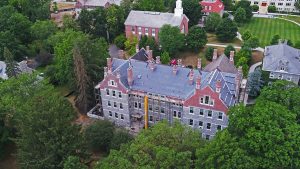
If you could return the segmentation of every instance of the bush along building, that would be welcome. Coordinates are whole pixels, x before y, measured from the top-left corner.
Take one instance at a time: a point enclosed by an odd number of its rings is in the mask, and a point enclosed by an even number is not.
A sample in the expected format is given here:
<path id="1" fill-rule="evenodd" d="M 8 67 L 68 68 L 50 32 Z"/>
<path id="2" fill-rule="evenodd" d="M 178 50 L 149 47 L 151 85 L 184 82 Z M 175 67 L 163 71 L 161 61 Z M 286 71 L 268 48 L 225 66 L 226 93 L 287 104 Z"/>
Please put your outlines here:
<path id="1" fill-rule="evenodd" d="M 188 32 L 188 24 L 189 20 L 185 14 L 183 14 L 182 2 L 181 0 L 177 0 L 176 3 L 176 8 L 174 9 L 174 13 L 167 13 L 148 11 L 141 11 L 131 10 L 124 24 L 125 24 L 125 33 L 127 38 L 131 37 L 132 36 L 137 36 L 139 39 L 141 36 L 145 36 L 154 37 L 158 42 L 159 38 L 158 36 L 160 28 L 164 25 L 168 24 L 172 26 L 178 26 L 180 29 L 182 33 L 187 34 Z"/>
<path id="2" fill-rule="evenodd" d="M 209 71 L 201 68 L 201 59 L 199 59 L 197 69 L 186 68 L 181 64 L 181 60 L 178 60 L 178 64 L 170 66 L 161 64 L 159 55 L 155 60 L 152 56 L 152 51 L 147 47 L 145 51 L 144 47 L 128 60 L 108 58 L 104 78 L 95 88 L 97 100 L 99 104 L 87 114 L 91 117 L 110 120 L 116 124 L 137 132 L 141 129 L 153 125 L 159 121 L 166 120 L 171 123 L 177 120 L 196 129 L 200 129 L 203 137 L 209 139 L 213 137 L 217 131 L 227 127 L 228 123 L 228 118 L 227 113 L 229 108 L 238 102 L 239 88 L 242 77 L 241 69 L 235 69 L 233 62 L 234 52 L 231 52 L 230 60 L 224 55 L 217 57 L 217 51 L 214 52 L 213 62 L 208 65 Z M 121 59 L 123 54 L 121 50 L 120 55 Z M 94 112 L 102 112 L 99 114 Z"/>
<path id="3" fill-rule="evenodd" d="M 264 57 L 263 61 L 263 65 L 262 69 L 270 73 L 269 76 L 270 79 L 280 79 L 294 82 L 296 84 L 300 85 L 300 50 L 289 46 L 287 45 L 287 41 L 283 41 L 285 42 L 279 42 L 279 44 L 265 47 Z"/>

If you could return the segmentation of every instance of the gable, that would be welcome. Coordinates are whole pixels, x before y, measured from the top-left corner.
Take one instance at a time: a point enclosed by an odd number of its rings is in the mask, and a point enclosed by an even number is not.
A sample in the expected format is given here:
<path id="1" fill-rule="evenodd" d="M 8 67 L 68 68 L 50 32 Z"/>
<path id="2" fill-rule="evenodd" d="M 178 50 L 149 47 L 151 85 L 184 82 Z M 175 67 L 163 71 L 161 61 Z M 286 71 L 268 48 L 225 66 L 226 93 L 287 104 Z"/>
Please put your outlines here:
<path id="1" fill-rule="evenodd" d="M 121 83 L 120 79 L 116 77 L 116 76 L 112 74 L 108 74 L 103 80 L 104 81 L 100 82 L 99 87 L 100 89 L 104 89 L 107 88 L 116 90 L 121 91 L 123 92 L 121 93 L 127 93 L 128 91 L 125 86 Z M 113 81 L 113 85 L 112 83 Z"/>

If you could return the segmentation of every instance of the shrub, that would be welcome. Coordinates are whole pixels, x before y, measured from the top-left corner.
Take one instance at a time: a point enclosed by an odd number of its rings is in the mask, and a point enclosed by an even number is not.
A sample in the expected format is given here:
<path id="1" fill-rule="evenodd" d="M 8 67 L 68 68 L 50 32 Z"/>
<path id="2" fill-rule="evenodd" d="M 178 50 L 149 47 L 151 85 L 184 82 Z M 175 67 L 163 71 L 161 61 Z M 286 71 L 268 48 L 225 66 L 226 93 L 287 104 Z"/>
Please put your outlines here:
<path id="1" fill-rule="evenodd" d="M 207 60 L 211 61 L 213 56 L 214 48 L 212 47 L 208 47 L 205 52 L 205 56 Z"/>
<path id="2" fill-rule="evenodd" d="M 114 134 L 114 135 L 111 142 L 110 148 L 112 149 L 119 150 L 122 144 L 125 144 L 131 141 L 133 138 L 127 131 L 123 130 L 117 130 Z"/>
<path id="3" fill-rule="evenodd" d="M 118 48 L 123 49 L 125 48 L 125 44 L 126 38 L 124 34 L 122 34 L 118 36 L 114 39 L 114 43 Z"/>

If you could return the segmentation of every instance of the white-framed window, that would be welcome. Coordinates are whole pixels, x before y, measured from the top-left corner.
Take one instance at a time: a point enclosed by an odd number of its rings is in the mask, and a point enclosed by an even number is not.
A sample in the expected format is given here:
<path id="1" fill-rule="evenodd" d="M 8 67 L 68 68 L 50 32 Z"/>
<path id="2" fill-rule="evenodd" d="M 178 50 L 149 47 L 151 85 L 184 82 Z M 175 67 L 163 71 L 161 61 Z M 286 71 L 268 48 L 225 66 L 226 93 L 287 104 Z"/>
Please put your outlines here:
<path id="1" fill-rule="evenodd" d="M 272 2 L 269 4 L 274 6 L 275 4 L 275 2 Z"/>
<path id="2" fill-rule="evenodd" d="M 291 6 L 291 3 L 286 3 L 286 6 Z"/>
<path id="3" fill-rule="evenodd" d="M 161 107 L 161 113 L 165 113 L 165 111 L 164 107 Z"/>
<path id="4" fill-rule="evenodd" d="M 108 106 L 111 106 L 111 102 L 109 100 L 107 103 Z"/>
<path id="5" fill-rule="evenodd" d="M 279 74 L 278 79 L 282 79 L 283 77 L 283 75 L 281 74 Z"/>
<path id="6" fill-rule="evenodd" d="M 253 3 L 256 5 L 259 3 L 256 1 Z"/>
<path id="7" fill-rule="evenodd" d="M 152 105 L 149 105 L 148 108 L 151 112 L 152 110 Z"/>
<path id="8" fill-rule="evenodd" d="M 139 101 L 139 108 L 141 108 L 141 103 Z"/>
<path id="9" fill-rule="evenodd" d="M 120 120 L 124 120 L 124 115 L 122 113 L 120 118 L 122 119 Z"/>
<path id="10" fill-rule="evenodd" d="M 115 118 L 118 118 L 118 113 L 115 112 Z"/>
<path id="11" fill-rule="evenodd" d="M 111 86 L 112 86 L 116 87 L 117 85 L 114 80 L 110 80 L 108 85 Z"/>
<path id="12" fill-rule="evenodd" d="M 199 128 L 201 128 L 202 130 L 203 126 L 203 121 L 199 121 Z"/>
<path id="13" fill-rule="evenodd" d="M 206 126 L 207 130 L 211 130 L 211 123 L 207 123 L 207 128 Z"/>
<path id="14" fill-rule="evenodd" d="M 211 10 L 211 6 L 209 6 L 209 10 Z"/>
<path id="15" fill-rule="evenodd" d="M 132 34 L 135 34 L 135 27 L 133 25 L 131 28 Z"/>
<path id="16" fill-rule="evenodd" d="M 116 94 L 116 91 L 113 90 L 112 93 L 112 94 L 115 98 Z"/>
<path id="17" fill-rule="evenodd" d="M 203 97 L 206 98 L 204 100 L 204 104 L 209 104 L 210 97 L 208 96 Z"/>
<path id="18" fill-rule="evenodd" d="M 123 105 L 124 104 L 120 103 L 120 109 L 123 109 Z"/>
<path id="19" fill-rule="evenodd" d="M 172 116 L 177 117 L 177 113 L 174 109 L 173 114 L 174 115 Z"/>
<path id="20" fill-rule="evenodd" d="M 291 76 L 288 76 L 287 79 L 289 81 L 293 80 L 292 79 Z"/>
<path id="21" fill-rule="evenodd" d="M 272 72 L 270 72 L 269 78 L 274 78 L 274 73 Z"/>
<path id="22" fill-rule="evenodd" d="M 278 6 L 282 6 L 284 4 L 282 3 L 278 3 Z"/>
<path id="23" fill-rule="evenodd" d="M 155 37 L 156 35 L 156 31 L 153 27 L 152 29 L 152 36 Z"/>
<path id="24" fill-rule="evenodd" d="M 178 112 L 177 115 L 178 118 L 181 118 L 181 112 Z"/>
<path id="25" fill-rule="evenodd" d="M 212 116 L 212 110 L 207 110 L 207 116 L 211 118 Z"/>
<path id="26" fill-rule="evenodd" d="M 119 98 L 122 98 L 122 93 L 120 92 L 118 92 Z"/>
<path id="27" fill-rule="evenodd" d="M 193 126 L 193 119 L 189 119 L 189 125 L 192 126 Z"/>
<path id="28" fill-rule="evenodd" d="M 149 117 L 149 121 L 153 122 L 153 116 L 151 114 Z"/>
<path id="29" fill-rule="evenodd" d="M 219 120 L 223 120 L 223 113 L 222 112 L 218 112 L 218 118 Z"/>
<path id="30" fill-rule="evenodd" d="M 140 27 L 138 27 L 138 34 L 141 35 L 142 33 L 142 28 Z"/>
<path id="31" fill-rule="evenodd" d="M 217 125 L 217 130 L 222 130 L 222 126 L 221 125 Z"/>
<path id="32" fill-rule="evenodd" d="M 204 115 L 204 109 L 200 109 L 199 111 L 199 115 L 202 116 Z"/>
<path id="33" fill-rule="evenodd" d="M 148 36 L 149 32 L 149 28 L 145 28 L 145 35 Z"/>
<path id="34" fill-rule="evenodd" d="M 190 109 L 189 113 L 192 114 L 194 113 L 194 108 L 192 107 L 190 107 Z"/>
<path id="35" fill-rule="evenodd" d="M 208 140 L 210 139 L 210 135 L 206 135 L 205 137 L 207 141 Z"/>
<path id="36" fill-rule="evenodd" d="M 109 111 L 109 116 L 112 117 L 112 113 L 113 112 Z"/>
<path id="37" fill-rule="evenodd" d="M 158 112 L 159 112 L 159 107 L 157 106 L 155 106 L 155 111 Z"/>
<path id="38" fill-rule="evenodd" d="M 134 102 L 134 107 L 137 108 L 138 107 L 138 103 L 136 102 Z"/>
<path id="39" fill-rule="evenodd" d="M 114 103 L 114 107 L 117 107 L 117 103 L 115 101 Z"/>
<path id="40" fill-rule="evenodd" d="M 108 95 L 109 97 L 110 93 L 109 89 L 106 89 L 106 95 Z"/>
<path id="41" fill-rule="evenodd" d="M 207 10 L 207 6 L 203 7 L 206 9 L 204 10 Z"/>

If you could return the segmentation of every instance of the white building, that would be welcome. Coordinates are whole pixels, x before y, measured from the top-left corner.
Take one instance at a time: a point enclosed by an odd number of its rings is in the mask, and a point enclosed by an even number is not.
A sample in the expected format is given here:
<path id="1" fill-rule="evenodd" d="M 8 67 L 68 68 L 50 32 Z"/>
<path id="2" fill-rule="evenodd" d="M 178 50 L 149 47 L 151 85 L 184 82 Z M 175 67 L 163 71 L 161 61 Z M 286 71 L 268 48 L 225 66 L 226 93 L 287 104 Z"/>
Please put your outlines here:
<path id="1" fill-rule="evenodd" d="M 276 7 L 277 11 L 294 12 L 298 12 L 300 11 L 295 8 L 295 4 L 296 0 L 248 0 L 251 1 L 251 5 L 258 5 L 259 7 L 259 12 L 262 13 L 267 13 L 267 7 L 271 5 Z"/>

